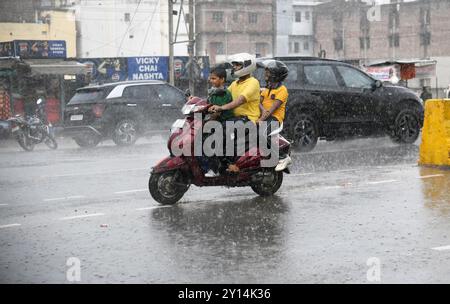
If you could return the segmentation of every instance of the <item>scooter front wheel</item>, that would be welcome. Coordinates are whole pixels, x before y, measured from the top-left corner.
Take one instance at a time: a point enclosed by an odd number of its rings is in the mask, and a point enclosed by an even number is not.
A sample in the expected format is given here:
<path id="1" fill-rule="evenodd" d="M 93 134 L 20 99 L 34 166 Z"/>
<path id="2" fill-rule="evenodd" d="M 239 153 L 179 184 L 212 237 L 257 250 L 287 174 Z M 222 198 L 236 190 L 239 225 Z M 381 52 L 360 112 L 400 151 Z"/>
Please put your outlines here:
<path id="1" fill-rule="evenodd" d="M 151 173 L 149 180 L 149 191 L 153 199 L 159 203 L 165 205 L 170 205 L 174 204 L 180 200 L 183 196 L 185 192 L 189 189 L 190 185 L 185 183 L 179 170 L 170 171 L 161 173 Z"/>
<path id="2" fill-rule="evenodd" d="M 272 171 L 268 171 L 264 172 L 264 176 L 260 182 L 254 183 L 251 187 L 254 192 L 261 196 L 270 196 L 274 194 L 278 191 L 282 184 L 283 180 L 283 173 L 282 171 L 278 171 L 270 170 Z"/>

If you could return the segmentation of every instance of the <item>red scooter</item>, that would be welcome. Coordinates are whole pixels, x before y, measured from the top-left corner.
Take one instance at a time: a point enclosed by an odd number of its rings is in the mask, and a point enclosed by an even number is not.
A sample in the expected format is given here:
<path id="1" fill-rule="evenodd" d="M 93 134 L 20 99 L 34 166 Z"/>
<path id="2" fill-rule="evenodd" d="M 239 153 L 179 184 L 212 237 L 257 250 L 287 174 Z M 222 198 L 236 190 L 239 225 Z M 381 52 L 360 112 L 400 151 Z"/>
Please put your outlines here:
<path id="1" fill-rule="evenodd" d="M 282 126 L 268 135 L 277 137 L 271 141 L 278 144 L 279 154 L 286 157 L 272 167 L 261 167 L 261 162 L 264 158 L 257 147 L 251 149 L 237 159 L 235 163 L 239 169 L 239 172 L 226 172 L 216 177 L 206 177 L 200 165 L 199 158 L 190 153 L 193 156 L 177 155 L 173 152 L 174 146 L 188 148 L 192 153 L 194 149 L 195 135 L 202 136 L 199 131 L 208 119 L 208 110 L 211 105 L 205 100 L 194 96 L 185 105 L 182 111 L 186 119 L 179 119 L 173 124 L 168 142 L 169 156 L 161 160 L 152 168 L 149 180 L 149 190 L 151 195 L 158 203 L 166 205 L 175 203 L 180 200 L 192 184 L 199 186 L 217 186 L 238 187 L 249 186 L 258 194 L 262 196 L 269 196 L 274 194 L 281 186 L 283 179 L 283 173 L 289 173 L 288 166 L 291 162 L 290 157 L 290 143 L 278 133 L 282 131 Z M 289 161 L 285 162 L 287 157 Z"/>

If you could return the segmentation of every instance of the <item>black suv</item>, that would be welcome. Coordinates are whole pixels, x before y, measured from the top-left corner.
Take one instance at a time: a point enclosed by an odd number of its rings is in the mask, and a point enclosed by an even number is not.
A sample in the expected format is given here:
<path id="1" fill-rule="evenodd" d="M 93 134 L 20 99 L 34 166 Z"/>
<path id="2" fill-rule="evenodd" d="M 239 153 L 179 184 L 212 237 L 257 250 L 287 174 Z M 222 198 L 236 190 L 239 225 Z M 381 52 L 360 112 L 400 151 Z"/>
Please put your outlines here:
<path id="1" fill-rule="evenodd" d="M 423 123 L 424 110 L 421 99 L 411 90 L 398 86 L 385 85 L 354 66 L 339 61 L 312 57 L 297 57 L 295 58 L 274 58 L 283 61 L 289 68 L 289 75 L 285 82 L 289 92 L 284 130 L 285 135 L 294 141 L 294 146 L 300 151 L 311 151 L 319 139 L 332 140 L 338 138 L 361 136 L 377 136 L 387 134 L 397 143 L 414 143 L 418 137 Z M 265 84 L 263 68 L 259 65 L 255 75 L 261 83 Z"/>
<path id="2" fill-rule="evenodd" d="M 103 138 L 111 138 L 116 144 L 121 146 L 134 144 L 139 136 L 151 131 L 167 129 L 181 114 L 180 110 L 185 102 L 185 96 L 182 91 L 164 82 L 158 81 L 127 81 L 80 88 L 68 103 L 64 112 L 64 133 L 74 139 L 80 147 L 95 147 Z"/>

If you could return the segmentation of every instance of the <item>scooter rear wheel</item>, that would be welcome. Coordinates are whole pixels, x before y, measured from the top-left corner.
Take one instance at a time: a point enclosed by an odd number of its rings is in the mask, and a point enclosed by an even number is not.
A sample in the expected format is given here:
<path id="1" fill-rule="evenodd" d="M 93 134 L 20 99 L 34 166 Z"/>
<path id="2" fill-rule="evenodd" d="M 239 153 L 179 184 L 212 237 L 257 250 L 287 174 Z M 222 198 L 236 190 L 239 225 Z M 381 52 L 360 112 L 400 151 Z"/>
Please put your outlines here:
<path id="1" fill-rule="evenodd" d="M 185 192 L 190 188 L 190 184 L 185 184 L 182 179 L 180 171 L 176 170 L 160 173 L 152 173 L 149 179 L 149 191 L 153 199 L 159 203 L 165 205 L 170 205 L 174 204 L 180 200 L 183 196 Z"/>
<path id="2" fill-rule="evenodd" d="M 274 194 L 278 191 L 282 184 L 283 180 L 283 172 L 281 171 L 273 171 L 275 170 L 271 171 L 270 172 L 272 176 L 268 178 L 267 179 L 267 180 L 260 183 L 251 185 L 252 190 L 256 193 L 261 196 L 270 196 Z"/>

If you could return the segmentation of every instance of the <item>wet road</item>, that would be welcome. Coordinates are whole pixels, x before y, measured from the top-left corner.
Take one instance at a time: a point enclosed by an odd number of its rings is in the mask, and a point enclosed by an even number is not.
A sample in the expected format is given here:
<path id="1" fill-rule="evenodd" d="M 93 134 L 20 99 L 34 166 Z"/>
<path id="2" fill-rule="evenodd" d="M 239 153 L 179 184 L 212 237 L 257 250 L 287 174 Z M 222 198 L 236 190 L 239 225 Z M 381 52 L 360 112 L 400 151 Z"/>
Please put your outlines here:
<path id="1" fill-rule="evenodd" d="M 156 136 L 129 148 L 118 148 L 109 141 L 92 150 L 82 150 L 69 140 L 61 139 L 58 151 L 49 151 L 43 146 L 31 153 L 24 152 L 13 142 L 0 142 L 0 283 L 66 283 L 73 258 L 80 262 L 82 283 L 385 283 L 450 283 L 450 171 L 417 167 L 418 146 L 397 146 L 385 138 L 322 143 L 311 153 L 294 155 L 293 175 L 285 175 L 283 186 L 275 197 L 264 199 L 255 195 L 250 188 L 190 188 L 180 203 L 164 208 L 152 200 L 147 190 L 149 167 L 166 154 L 164 137 Z"/>

